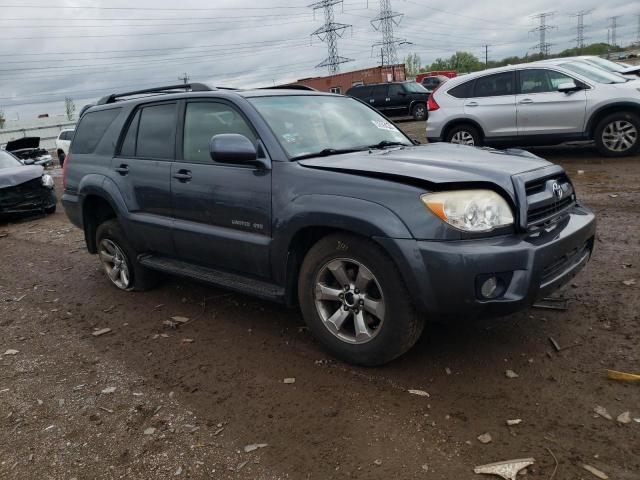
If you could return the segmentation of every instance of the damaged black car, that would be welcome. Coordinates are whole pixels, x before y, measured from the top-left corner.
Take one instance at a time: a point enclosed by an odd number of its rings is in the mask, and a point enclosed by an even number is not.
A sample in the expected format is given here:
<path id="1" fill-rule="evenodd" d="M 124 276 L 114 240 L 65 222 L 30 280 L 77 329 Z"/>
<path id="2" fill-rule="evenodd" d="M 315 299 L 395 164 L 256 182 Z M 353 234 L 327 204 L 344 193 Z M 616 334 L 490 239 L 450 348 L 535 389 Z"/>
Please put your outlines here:
<path id="1" fill-rule="evenodd" d="M 43 167 L 38 165 L 23 165 L 13 154 L 0 149 L 0 219 L 23 214 L 46 213 L 55 213 L 57 200 L 55 193 L 53 177 L 44 173 Z"/>
<path id="2" fill-rule="evenodd" d="M 46 149 L 40 148 L 40 137 L 25 137 L 19 139 L 13 140 L 7 143 L 5 149 L 17 157 L 20 161 L 26 165 L 39 165 L 45 167 L 51 165 L 53 162 L 53 158 Z"/>

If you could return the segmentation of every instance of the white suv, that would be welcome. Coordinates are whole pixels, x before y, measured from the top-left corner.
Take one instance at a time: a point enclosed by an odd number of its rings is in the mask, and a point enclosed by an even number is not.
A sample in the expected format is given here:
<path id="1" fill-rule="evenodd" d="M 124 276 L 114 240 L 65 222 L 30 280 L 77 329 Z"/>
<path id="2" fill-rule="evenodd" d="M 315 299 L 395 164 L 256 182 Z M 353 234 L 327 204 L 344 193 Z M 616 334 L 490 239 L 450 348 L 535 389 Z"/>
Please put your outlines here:
<path id="1" fill-rule="evenodd" d="M 429 114 L 426 130 L 429 142 L 442 141 L 472 145 L 549 145 L 578 140 L 594 140 L 599 151 L 605 156 L 620 156 L 634 154 L 640 149 L 640 80 L 630 80 L 581 61 L 549 62 L 542 61 L 488 70 L 452 79 L 431 94 L 428 102 Z"/>
<path id="2" fill-rule="evenodd" d="M 56 152 L 59 160 L 60 166 L 63 166 L 64 160 L 69 151 L 70 144 L 74 134 L 74 129 L 65 129 L 61 130 L 56 140 Z"/>

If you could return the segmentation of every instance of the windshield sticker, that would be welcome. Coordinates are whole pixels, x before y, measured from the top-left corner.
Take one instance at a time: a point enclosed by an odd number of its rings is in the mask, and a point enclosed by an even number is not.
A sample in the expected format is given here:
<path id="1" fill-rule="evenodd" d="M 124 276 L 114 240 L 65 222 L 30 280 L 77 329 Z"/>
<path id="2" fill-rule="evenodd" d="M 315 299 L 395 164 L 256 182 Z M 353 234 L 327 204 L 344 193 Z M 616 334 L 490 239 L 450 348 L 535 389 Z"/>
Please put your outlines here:
<path id="1" fill-rule="evenodd" d="M 282 135 L 282 138 L 288 143 L 296 143 L 297 141 L 297 135 L 295 134 L 290 133 L 286 133 Z"/>
<path id="2" fill-rule="evenodd" d="M 378 129 L 390 131 L 396 131 L 396 127 L 390 123 L 385 121 L 381 121 L 371 120 L 371 121 Z"/>

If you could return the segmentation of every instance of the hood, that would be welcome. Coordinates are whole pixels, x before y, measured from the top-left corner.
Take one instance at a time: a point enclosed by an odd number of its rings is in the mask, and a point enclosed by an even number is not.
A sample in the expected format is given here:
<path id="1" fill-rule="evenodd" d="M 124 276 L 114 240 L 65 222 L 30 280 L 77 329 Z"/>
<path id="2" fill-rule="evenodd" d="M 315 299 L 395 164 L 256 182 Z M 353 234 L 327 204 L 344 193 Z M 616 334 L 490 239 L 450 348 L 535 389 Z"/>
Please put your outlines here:
<path id="1" fill-rule="evenodd" d="M 518 174 L 551 166 L 552 164 L 534 155 L 522 150 L 499 150 L 478 148 L 447 143 L 435 143 L 421 146 L 367 151 L 341 155 L 301 160 L 300 164 L 307 167 L 368 174 L 416 179 L 433 184 L 480 182 L 488 182 L 496 184 L 509 191 L 513 191 L 512 176 Z"/>
<path id="2" fill-rule="evenodd" d="M 640 72 L 640 65 L 634 65 L 636 66 L 625 67 L 620 70 L 620 73 L 627 75 L 628 74 L 639 74 Z"/>
<path id="3" fill-rule="evenodd" d="M 0 169 L 0 189 L 10 187 L 16 186 L 34 179 L 42 177 L 44 170 L 42 166 L 34 165 L 28 166 L 20 166 Z"/>
<path id="4" fill-rule="evenodd" d="M 15 151 L 23 149 L 29 149 L 38 148 L 40 143 L 40 137 L 25 137 L 10 141 L 7 143 L 5 149 L 8 151 Z"/>

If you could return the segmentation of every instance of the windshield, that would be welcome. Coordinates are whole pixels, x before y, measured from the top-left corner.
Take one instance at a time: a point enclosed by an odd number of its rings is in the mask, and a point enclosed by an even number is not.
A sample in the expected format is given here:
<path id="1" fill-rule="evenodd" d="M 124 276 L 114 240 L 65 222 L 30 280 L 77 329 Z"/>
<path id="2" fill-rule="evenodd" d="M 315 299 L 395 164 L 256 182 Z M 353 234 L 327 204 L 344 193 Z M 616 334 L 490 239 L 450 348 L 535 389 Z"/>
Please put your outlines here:
<path id="1" fill-rule="evenodd" d="M 374 110 L 350 97 L 342 97 L 311 95 L 256 97 L 248 99 L 255 107 L 271 128 L 289 157 L 294 158 L 326 151 L 337 151 L 360 150 L 378 144 L 391 144 L 412 145 L 411 141 L 397 128 Z"/>
<path id="2" fill-rule="evenodd" d="M 20 166 L 22 165 L 16 158 L 4 150 L 0 150 L 0 169 L 5 168 L 10 168 Z"/>
<path id="3" fill-rule="evenodd" d="M 583 60 L 601 67 L 608 71 L 615 72 L 619 72 L 623 69 L 629 65 L 621 63 L 617 63 L 600 57 L 590 57 Z"/>
<path id="4" fill-rule="evenodd" d="M 628 80 L 618 74 L 606 71 L 599 67 L 582 62 L 569 62 L 561 64 L 561 66 L 588 79 L 598 83 L 611 84 L 620 83 L 624 83 Z"/>
<path id="5" fill-rule="evenodd" d="M 407 90 L 413 93 L 428 93 L 427 89 L 422 85 L 416 82 L 409 82 L 405 83 Z"/>

